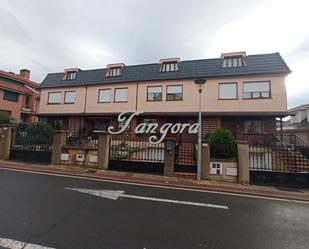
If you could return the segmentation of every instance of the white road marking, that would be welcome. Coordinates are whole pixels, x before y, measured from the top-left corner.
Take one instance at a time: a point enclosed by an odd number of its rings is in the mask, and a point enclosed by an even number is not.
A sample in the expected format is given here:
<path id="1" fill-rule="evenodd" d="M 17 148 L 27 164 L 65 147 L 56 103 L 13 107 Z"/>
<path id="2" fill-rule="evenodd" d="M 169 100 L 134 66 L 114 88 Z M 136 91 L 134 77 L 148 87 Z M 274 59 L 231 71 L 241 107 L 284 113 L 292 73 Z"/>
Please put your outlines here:
<path id="1" fill-rule="evenodd" d="M 6 238 L 1 238 L 0 236 L 0 246 L 5 248 L 12 249 L 57 249 L 55 248 L 47 247 L 35 244 L 23 242 Z"/>
<path id="2" fill-rule="evenodd" d="M 228 210 L 229 208 L 228 206 L 211 204 L 206 203 L 202 203 L 186 201 L 175 200 L 158 198 L 151 197 L 147 197 L 134 195 L 124 194 L 124 191 L 120 190 L 98 190 L 90 189 L 70 188 L 66 188 L 67 190 L 71 190 L 75 191 L 92 195 L 110 199 L 115 200 L 119 199 L 120 197 L 127 198 L 135 199 L 152 201 L 170 203 L 177 204 L 204 207 L 221 209 L 225 209 Z"/>
<path id="3" fill-rule="evenodd" d="M 172 186 L 157 185 L 153 184 L 139 183 L 120 180 L 102 179 L 93 177 L 79 176 L 66 174 L 56 173 L 42 172 L 30 170 L 26 170 L 13 168 L 2 167 L 0 164 L 0 169 L 4 170 L 20 172 L 33 174 L 44 175 L 48 175 L 52 176 L 70 178 L 79 179 L 83 179 L 100 182 L 108 182 L 127 185 L 139 186 L 168 189 L 185 191 L 194 192 L 208 193 L 240 197 L 256 199 L 271 200 L 276 201 L 296 203 L 305 204 L 309 204 L 309 201 L 304 201 L 292 199 L 288 199 L 277 197 L 271 197 L 263 196 L 252 194 L 244 194 L 228 192 L 215 190 L 191 188 Z"/>

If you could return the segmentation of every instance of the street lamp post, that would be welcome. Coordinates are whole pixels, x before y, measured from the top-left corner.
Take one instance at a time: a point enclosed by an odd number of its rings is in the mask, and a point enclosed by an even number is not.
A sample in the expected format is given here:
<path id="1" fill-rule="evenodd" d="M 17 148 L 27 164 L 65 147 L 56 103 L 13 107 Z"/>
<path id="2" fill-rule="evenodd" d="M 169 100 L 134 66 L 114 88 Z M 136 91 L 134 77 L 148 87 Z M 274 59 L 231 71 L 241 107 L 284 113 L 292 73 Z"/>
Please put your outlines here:
<path id="1" fill-rule="evenodd" d="M 197 86 L 198 86 L 199 98 L 199 124 L 198 141 L 198 153 L 197 170 L 197 180 L 200 181 L 201 179 L 201 151 L 202 133 L 202 126 L 201 109 L 201 95 L 203 86 L 206 82 L 208 80 L 204 79 L 198 79 L 194 81 Z"/>

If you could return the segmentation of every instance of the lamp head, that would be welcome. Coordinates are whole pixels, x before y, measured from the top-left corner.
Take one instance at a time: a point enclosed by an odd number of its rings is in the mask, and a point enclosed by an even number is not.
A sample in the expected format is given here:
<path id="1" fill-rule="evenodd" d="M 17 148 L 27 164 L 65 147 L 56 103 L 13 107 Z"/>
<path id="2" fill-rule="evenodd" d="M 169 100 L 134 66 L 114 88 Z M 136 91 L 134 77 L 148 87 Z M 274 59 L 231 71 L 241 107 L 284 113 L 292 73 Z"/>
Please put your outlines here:
<path id="1" fill-rule="evenodd" d="M 200 85 L 202 85 L 206 83 L 207 79 L 204 79 L 200 78 L 202 79 L 197 79 L 193 82 L 195 82 L 195 84 Z"/>

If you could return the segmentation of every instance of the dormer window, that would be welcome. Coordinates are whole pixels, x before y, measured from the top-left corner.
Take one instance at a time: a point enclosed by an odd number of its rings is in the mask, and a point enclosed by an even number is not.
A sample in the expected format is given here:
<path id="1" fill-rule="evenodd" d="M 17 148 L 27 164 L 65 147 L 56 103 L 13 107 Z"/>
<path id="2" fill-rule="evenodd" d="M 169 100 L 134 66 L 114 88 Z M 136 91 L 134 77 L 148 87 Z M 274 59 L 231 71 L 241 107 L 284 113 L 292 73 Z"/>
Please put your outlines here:
<path id="1" fill-rule="evenodd" d="M 121 68 L 119 67 L 114 67 L 116 68 L 111 68 L 107 70 L 106 76 L 117 76 L 121 75 Z"/>
<path id="2" fill-rule="evenodd" d="M 235 53 L 229 53 L 223 54 L 221 55 L 221 59 L 223 59 L 223 64 L 221 65 L 225 68 L 230 68 L 241 67 L 246 65 L 245 59 L 244 59 L 246 55 L 245 52 L 239 52 Z"/>
<path id="3" fill-rule="evenodd" d="M 66 69 L 65 72 L 63 79 L 64 80 L 74 80 L 76 78 L 77 74 L 80 70 L 81 69 L 75 68 L 71 69 Z"/>
<path id="4" fill-rule="evenodd" d="M 67 75 L 67 80 L 72 80 L 76 78 L 76 72 L 68 72 Z"/>
<path id="5" fill-rule="evenodd" d="M 178 64 L 180 60 L 179 58 L 175 58 L 173 59 L 161 59 L 160 62 L 161 66 L 160 64 L 160 72 L 167 72 L 178 71 Z"/>
<path id="6" fill-rule="evenodd" d="M 107 70 L 105 76 L 108 77 L 114 76 L 118 76 L 122 74 L 122 70 L 124 66 L 123 62 L 118 64 L 111 64 L 107 65 Z"/>

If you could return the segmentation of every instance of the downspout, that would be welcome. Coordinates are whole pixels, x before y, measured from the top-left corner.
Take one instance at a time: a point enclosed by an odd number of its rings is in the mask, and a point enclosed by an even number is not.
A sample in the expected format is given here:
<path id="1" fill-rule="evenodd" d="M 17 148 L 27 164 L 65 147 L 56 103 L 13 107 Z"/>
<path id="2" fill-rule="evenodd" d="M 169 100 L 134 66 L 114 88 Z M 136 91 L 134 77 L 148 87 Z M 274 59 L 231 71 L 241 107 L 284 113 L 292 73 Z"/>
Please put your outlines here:
<path id="1" fill-rule="evenodd" d="M 139 85 L 137 81 L 136 88 L 136 99 L 135 112 L 137 112 L 138 102 L 138 89 L 139 91 L 138 87 Z"/>
<path id="2" fill-rule="evenodd" d="M 85 96 L 84 109 L 83 113 L 86 114 L 86 113 L 87 107 L 86 109 L 87 101 L 88 87 L 89 86 L 85 86 Z M 85 121 L 83 116 L 83 126 L 85 126 Z M 80 123 L 80 128 L 82 124 Z M 82 121 L 80 118 L 80 122 Z M 84 127 L 83 128 L 84 130 Z"/>

